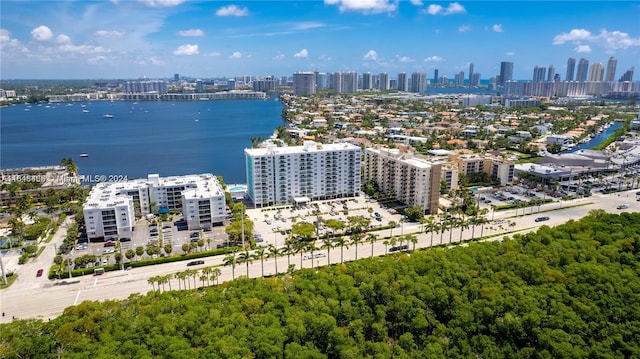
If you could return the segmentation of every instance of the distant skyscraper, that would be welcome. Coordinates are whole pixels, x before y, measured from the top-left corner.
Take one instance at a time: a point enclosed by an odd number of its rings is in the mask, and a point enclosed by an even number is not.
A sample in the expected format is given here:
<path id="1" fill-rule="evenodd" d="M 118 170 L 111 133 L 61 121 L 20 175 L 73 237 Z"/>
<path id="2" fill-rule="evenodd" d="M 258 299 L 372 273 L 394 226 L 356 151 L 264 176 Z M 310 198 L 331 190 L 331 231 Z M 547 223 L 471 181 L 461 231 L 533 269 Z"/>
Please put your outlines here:
<path id="1" fill-rule="evenodd" d="M 390 88 L 390 81 L 389 74 L 386 72 L 382 72 L 384 73 L 380 73 L 379 78 L 379 89 L 382 91 L 388 91 Z"/>
<path id="2" fill-rule="evenodd" d="M 342 87 L 342 73 L 340 72 L 335 72 L 332 76 L 331 85 L 332 89 L 337 93 L 341 93 L 343 92 Z"/>
<path id="3" fill-rule="evenodd" d="M 460 86 L 464 85 L 464 71 L 457 73 L 454 78 L 454 82 L 456 86 Z"/>
<path id="4" fill-rule="evenodd" d="M 588 59 L 582 57 L 579 61 L 577 68 L 576 81 L 583 82 L 587 81 L 587 78 L 589 63 Z"/>
<path id="5" fill-rule="evenodd" d="M 196 79 L 196 92 L 203 92 L 204 88 L 204 82 L 202 80 L 198 79 L 197 81 Z"/>
<path id="6" fill-rule="evenodd" d="M 555 70 L 556 70 L 554 65 L 550 65 L 548 69 L 547 81 L 549 82 L 553 82 L 555 79 Z"/>
<path id="7" fill-rule="evenodd" d="M 414 72 L 411 76 L 411 92 L 418 93 L 422 93 L 425 91 L 426 87 L 426 73 L 422 72 Z"/>
<path id="8" fill-rule="evenodd" d="M 469 68 L 469 75 L 468 84 L 471 86 L 473 86 L 473 77 L 474 71 L 474 64 L 472 63 L 470 63 Z"/>
<path id="9" fill-rule="evenodd" d="M 615 75 L 617 64 L 617 59 L 614 57 L 610 57 L 607 64 L 605 80 L 607 82 L 611 82 L 615 81 Z"/>
<path id="10" fill-rule="evenodd" d="M 634 67 L 632 67 L 626 71 L 620 78 L 618 81 L 620 82 L 624 82 L 626 81 L 631 82 L 633 77 L 634 71 Z"/>
<path id="11" fill-rule="evenodd" d="M 342 92 L 349 93 L 356 93 L 358 88 L 358 76 L 357 72 L 344 72 L 346 73 L 342 73 Z"/>
<path id="12" fill-rule="evenodd" d="M 472 78 L 471 82 L 471 86 L 477 86 L 480 84 L 481 74 L 476 72 L 474 72 Z"/>
<path id="13" fill-rule="evenodd" d="M 235 79 L 229 79 L 228 78 L 227 83 L 228 90 L 235 90 L 235 83 L 236 83 Z"/>
<path id="14" fill-rule="evenodd" d="M 545 81 L 546 69 L 545 67 L 534 66 L 533 78 L 533 82 L 543 82 Z"/>
<path id="15" fill-rule="evenodd" d="M 293 95 L 309 95 L 315 93 L 316 84 L 315 80 L 316 76 L 314 72 L 297 72 L 293 74 Z"/>
<path id="16" fill-rule="evenodd" d="M 434 74 L 433 83 L 436 84 L 438 83 L 439 76 L 439 72 L 438 69 L 434 69 Z"/>
<path id="17" fill-rule="evenodd" d="M 179 74 L 175 73 L 177 74 L 174 74 L 174 81 L 177 82 L 179 81 Z"/>
<path id="18" fill-rule="evenodd" d="M 373 89 L 372 76 L 373 75 L 369 72 L 367 72 L 362 74 L 362 89 L 366 91 Z"/>
<path id="19" fill-rule="evenodd" d="M 327 73 L 324 73 L 316 72 L 316 87 L 319 88 L 327 88 L 329 85 L 329 77 Z"/>
<path id="20" fill-rule="evenodd" d="M 500 81 L 499 85 L 504 85 L 504 83 L 513 79 L 513 62 L 501 62 L 500 71 Z"/>
<path id="21" fill-rule="evenodd" d="M 574 74 L 576 61 L 575 58 L 571 57 L 570 57 L 567 62 L 567 69 L 565 81 L 573 81 L 574 79 Z"/>
<path id="22" fill-rule="evenodd" d="M 591 67 L 589 71 L 589 81 L 592 82 L 602 82 L 604 77 L 604 64 L 600 63 L 596 63 L 591 66 Z"/>
<path id="23" fill-rule="evenodd" d="M 403 72 L 399 72 L 401 73 L 398 73 L 398 81 L 397 79 L 398 86 L 398 90 L 401 91 L 408 91 L 408 82 L 407 73 Z"/>

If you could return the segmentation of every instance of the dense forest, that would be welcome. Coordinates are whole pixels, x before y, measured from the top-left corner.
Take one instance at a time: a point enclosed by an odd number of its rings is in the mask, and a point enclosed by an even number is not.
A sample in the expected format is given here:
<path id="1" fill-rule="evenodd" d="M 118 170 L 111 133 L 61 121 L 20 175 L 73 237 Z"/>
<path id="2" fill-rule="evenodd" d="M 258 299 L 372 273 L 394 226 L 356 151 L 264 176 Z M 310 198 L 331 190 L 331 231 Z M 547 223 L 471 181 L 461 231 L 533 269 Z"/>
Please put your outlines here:
<path id="1" fill-rule="evenodd" d="M 438 248 L 373 258 L 322 268 L 302 270 L 277 277 L 254 279 L 242 278 L 215 286 L 183 291 L 151 291 L 145 295 L 134 295 L 124 301 L 88 302 L 69 308 L 59 317 L 51 321 L 19 320 L 0 326 L 0 357 L 7 358 L 252 358 L 640 358 L 640 213 L 610 214 L 594 210 L 588 217 L 553 228 L 543 226 L 536 232 L 497 242 L 473 243 L 448 249 Z"/>

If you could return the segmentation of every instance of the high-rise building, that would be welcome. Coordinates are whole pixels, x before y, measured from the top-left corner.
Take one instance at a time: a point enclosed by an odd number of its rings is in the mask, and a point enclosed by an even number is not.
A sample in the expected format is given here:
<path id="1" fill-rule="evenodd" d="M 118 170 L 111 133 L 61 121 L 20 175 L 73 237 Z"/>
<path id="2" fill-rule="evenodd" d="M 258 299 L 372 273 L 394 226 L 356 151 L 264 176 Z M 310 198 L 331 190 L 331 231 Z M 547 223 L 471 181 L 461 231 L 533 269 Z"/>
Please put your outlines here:
<path id="1" fill-rule="evenodd" d="M 269 76 L 264 78 L 254 80 L 252 84 L 253 88 L 254 91 L 259 92 L 265 92 L 274 91 L 276 87 L 276 79 L 273 77 Z"/>
<path id="2" fill-rule="evenodd" d="M 582 57 L 579 61 L 577 68 L 576 81 L 583 82 L 587 81 L 587 79 L 589 63 L 588 59 Z"/>
<path id="3" fill-rule="evenodd" d="M 316 87 L 319 88 L 328 88 L 329 86 L 329 75 L 326 73 L 315 72 L 316 76 Z"/>
<path id="4" fill-rule="evenodd" d="M 360 192 L 361 180 L 360 172 L 361 162 L 361 147 L 346 143 L 324 144 L 306 140 L 302 146 L 277 147 L 269 144 L 266 148 L 255 148 L 245 149 L 248 195 L 256 207 L 265 207 L 277 205 L 288 205 L 317 200 L 346 197 L 354 197 Z"/>
<path id="5" fill-rule="evenodd" d="M 179 74 L 175 73 L 177 74 L 174 74 L 174 81 L 177 82 L 179 81 Z"/>
<path id="6" fill-rule="evenodd" d="M 358 76 L 357 72 L 344 72 L 346 73 L 342 73 L 342 92 L 347 93 L 356 93 L 358 88 Z"/>
<path id="7" fill-rule="evenodd" d="M 411 76 L 411 92 L 418 93 L 422 93 L 425 91 L 426 87 L 426 73 L 422 72 L 414 72 Z"/>
<path id="8" fill-rule="evenodd" d="M 390 88 L 390 78 L 388 73 L 386 72 L 384 72 L 379 74 L 379 89 L 382 91 L 388 91 Z"/>
<path id="9" fill-rule="evenodd" d="M 477 72 L 474 72 L 471 82 L 471 86 L 477 86 L 480 84 L 481 74 Z"/>
<path id="10" fill-rule="evenodd" d="M 227 82 L 227 86 L 228 90 L 235 90 L 235 86 L 236 82 L 235 79 L 228 79 Z"/>
<path id="11" fill-rule="evenodd" d="M 592 82 L 602 82 L 604 77 L 604 64 L 600 63 L 594 63 L 591 67 L 589 71 L 589 81 Z"/>
<path id="12" fill-rule="evenodd" d="M 472 63 L 470 63 L 469 68 L 469 77 L 468 82 L 469 86 L 473 86 L 473 81 L 474 68 L 474 64 Z"/>
<path id="13" fill-rule="evenodd" d="M 498 85 L 504 85 L 507 81 L 511 81 L 513 78 L 513 62 L 501 62 L 500 71 L 500 79 Z"/>
<path id="14" fill-rule="evenodd" d="M 398 90 L 401 91 L 408 91 L 408 80 L 407 73 L 405 72 L 402 72 L 398 73 L 397 84 L 398 82 Z"/>
<path id="15" fill-rule="evenodd" d="M 293 74 L 293 95 L 306 95 L 315 94 L 316 83 L 315 82 L 316 75 L 312 72 L 297 72 Z"/>
<path id="16" fill-rule="evenodd" d="M 615 75 L 617 64 L 617 59 L 614 57 L 610 57 L 607 64 L 605 80 L 607 82 L 614 82 L 615 80 Z"/>
<path id="17" fill-rule="evenodd" d="M 556 70 L 554 65 L 550 65 L 548 69 L 547 81 L 549 82 L 553 82 L 555 79 Z"/>
<path id="18" fill-rule="evenodd" d="M 434 72 L 433 83 L 436 84 L 438 83 L 439 75 L 439 71 L 438 69 L 434 69 Z"/>
<path id="19" fill-rule="evenodd" d="M 573 81 L 574 79 L 574 74 L 576 62 L 575 58 L 571 57 L 567 60 L 567 68 L 565 81 Z"/>
<path id="20" fill-rule="evenodd" d="M 634 71 L 634 67 L 631 67 L 623 74 L 618 81 L 621 82 L 631 82 L 633 78 Z"/>
<path id="21" fill-rule="evenodd" d="M 457 86 L 463 86 L 464 84 L 464 71 L 462 71 L 456 74 L 455 75 L 454 80 L 454 84 Z"/>
<path id="22" fill-rule="evenodd" d="M 363 182 L 376 184 L 381 193 L 392 197 L 408 206 L 419 206 L 426 213 L 433 214 L 437 213 L 438 207 L 439 193 L 441 174 L 441 165 L 432 163 L 421 159 L 415 158 L 412 154 L 401 152 L 397 149 L 380 149 L 366 148 L 364 152 L 363 167 Z"/>
<path id="23" fill-rule="evenodd" d="M 332 74 L 331 81 L 331 87 L 334 91 L 336 93 L 342 93 L 343 91 L 342 86 L 343 88 L 342 81 L 342 73 L 340 72 L 336 72 Z"/>
<path id="24" fill-rule="evenodd" d="M 546 69 L 545 67 L 534 66 L 533 77 L 533 82 L 543 82 L 545 81 Z"/>
<path id="25" fill-rule="evenodd" d="M 373 89 L 372 76 L 373 75 L 369 72 L 367 72 L 362 74 L 362 88 L 365 92 L 366 91 Z"/>

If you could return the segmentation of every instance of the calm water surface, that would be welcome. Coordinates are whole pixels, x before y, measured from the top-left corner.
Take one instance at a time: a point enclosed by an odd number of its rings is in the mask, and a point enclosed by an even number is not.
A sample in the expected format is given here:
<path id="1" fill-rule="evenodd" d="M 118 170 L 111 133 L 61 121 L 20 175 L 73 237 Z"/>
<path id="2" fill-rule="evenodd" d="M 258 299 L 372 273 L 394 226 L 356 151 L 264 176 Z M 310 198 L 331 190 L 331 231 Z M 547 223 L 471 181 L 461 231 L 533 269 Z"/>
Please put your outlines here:
<path id="1" fill-rule="evenodd" d="M 98 101 L 72 104 L 64 103 L 36 106 L 18 105 L 0 109 L 0 168 L 9 168 L 58 164 L 63 157 L 72 157 L 76 162 L 82 175 L 126 175 L 129 179 L 145 177 L 150 173 L 158 173 L 163 176 L 210 172 L 216 175 L 222 175 L 226 183 L 246 183 L 244 156 L 244 149 L 251 146 L 250 137 L 268 138 L 276 127 L 285 124 L 280 116 L 282 103 L 272 100 L 226 100 L 221 101 L 167 102 L 152 102 Z M 104 114 L 111 114 L 114 118 L 104 119 Z M 85 159 L 79 156 L 84 153 L 89 154 Z"/>

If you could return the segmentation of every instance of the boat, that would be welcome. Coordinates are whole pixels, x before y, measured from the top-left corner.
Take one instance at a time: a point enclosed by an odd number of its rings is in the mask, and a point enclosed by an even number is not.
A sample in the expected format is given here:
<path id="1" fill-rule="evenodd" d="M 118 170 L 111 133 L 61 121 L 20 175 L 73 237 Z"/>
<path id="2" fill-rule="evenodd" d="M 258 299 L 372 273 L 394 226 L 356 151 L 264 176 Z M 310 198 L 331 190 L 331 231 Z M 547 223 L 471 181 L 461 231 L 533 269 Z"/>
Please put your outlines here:
<path id="1" fill-rule="evenodd" d="M 81 153 L 83 154 L 80 154 L 80 158 L 81 157 L 85 158 L 89 156 L 89 155 L 85 153 Z"/>
<path id="2" fill-rule="evenodd" d="M 86 109 L 83 109 L 82 111 L 83 113 L 87 113 L 90 111 Z"/>
<path id="3" fill-rule="evenodd" d="M 104 117 L 102 118 L 109 119 L 114 117 L 114 116 L 110 114 L 106 114 L 102 116 Z"/>

